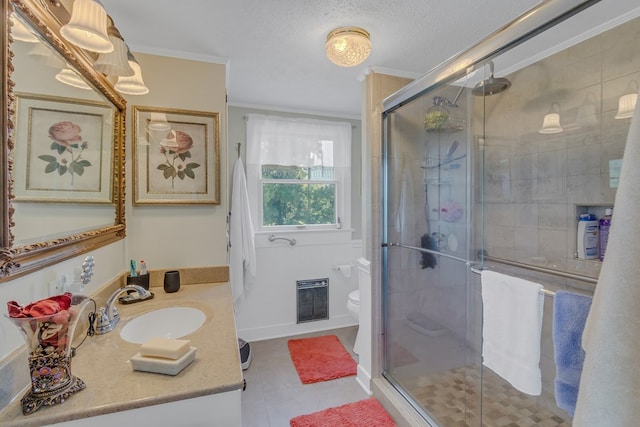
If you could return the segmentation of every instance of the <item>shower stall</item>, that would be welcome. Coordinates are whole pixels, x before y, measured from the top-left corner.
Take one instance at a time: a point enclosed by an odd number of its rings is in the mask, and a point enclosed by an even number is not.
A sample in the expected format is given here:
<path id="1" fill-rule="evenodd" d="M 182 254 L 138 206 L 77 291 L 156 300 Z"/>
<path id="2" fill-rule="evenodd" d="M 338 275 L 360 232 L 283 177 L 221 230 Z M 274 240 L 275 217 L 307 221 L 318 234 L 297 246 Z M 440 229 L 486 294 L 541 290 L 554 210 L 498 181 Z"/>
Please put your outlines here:
<path id="1" fill-rule="evenodd" d="M 386 99 L 383 104 L 382 195 L 382 344 L 382 378 L 431 426 L 571 425 L 571 415 L 557 406 L 554 391 L 555 366 L 551 331 L 553 296 L 546 296 L 541 345 L 542 394 L 533 397 L 519 391 L 482 364 L 482 307 L 480 271 L 486 268 L 535 281 L 550 290 L 564 289 L 587 295 L 592 295 L 602 262 L 576 258 L 576 221 L 581 213 L 592 213 L 599 217 L 614 203 L 618 174 L 630 121 L 620 110 L 623 95 L 637 92 L 640 79 L 640 17 L 640 7 L 628 1 L 555 1 L 546 2 Z"/>

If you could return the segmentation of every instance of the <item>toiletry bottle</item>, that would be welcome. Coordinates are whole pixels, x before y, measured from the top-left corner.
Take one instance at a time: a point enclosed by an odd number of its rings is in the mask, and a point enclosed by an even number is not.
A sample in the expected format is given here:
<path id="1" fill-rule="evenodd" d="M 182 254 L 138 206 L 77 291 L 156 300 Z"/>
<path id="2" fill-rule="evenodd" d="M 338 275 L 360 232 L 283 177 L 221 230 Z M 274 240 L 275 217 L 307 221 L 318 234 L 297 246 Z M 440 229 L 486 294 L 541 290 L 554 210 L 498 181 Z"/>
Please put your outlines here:
<path id="1" fill-rule="evenodd" d="M 139 265 L 140 267 L 140 275 L 146 275 L 148 272 L 146 264 L 144 260 L 141 260 Z"/>
<path id="2" fill-rule="evenodd" d="M 605 211 L 605 215 L 599 221 L 599 259 L 603 261 L 605 254 L 606 250 L 609 236 L 609 232 L 611 224 L 612 212 L 612 208 L 607 208 Z"/>
<path id="3" fill-rule="evenodd" d="M 585 213 L 587 214 L 581 214 L 578 224 L 577 241 L 577 256 L 581 259 L 597 259 L 599 255 L 598 248 L 598 230 L 599 224 L 594 214 Z"/>

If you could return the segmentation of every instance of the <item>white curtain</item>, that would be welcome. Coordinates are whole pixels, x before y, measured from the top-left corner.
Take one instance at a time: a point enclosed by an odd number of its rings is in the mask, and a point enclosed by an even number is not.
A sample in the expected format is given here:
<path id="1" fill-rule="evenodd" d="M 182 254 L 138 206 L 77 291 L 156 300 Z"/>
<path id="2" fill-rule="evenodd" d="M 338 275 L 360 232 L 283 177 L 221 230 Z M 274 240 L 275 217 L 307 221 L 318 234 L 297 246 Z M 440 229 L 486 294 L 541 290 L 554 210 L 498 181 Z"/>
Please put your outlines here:
<path id="1" fill-rule="evenodd" d="M 347 122 L 340 122 L 301 118 L 296 118 L 250 114 L 247 117 L 247 178 L 248 192 L 254 224 L 261 224 L 260 218 L 257 218 L 259 195 L 259 188 L 257 184 L 261 176 L 261 165 L 297 166 L 302 167 L 324 166 L 333 167 L 335 180 L 350 188 L 351 147 L 351 124 Z M 338 203 L 349 213 L 351 200 L 349 188 L 343 188 Z M 348 215 L 341 219 L 344 227 L 350 227 Z"/>

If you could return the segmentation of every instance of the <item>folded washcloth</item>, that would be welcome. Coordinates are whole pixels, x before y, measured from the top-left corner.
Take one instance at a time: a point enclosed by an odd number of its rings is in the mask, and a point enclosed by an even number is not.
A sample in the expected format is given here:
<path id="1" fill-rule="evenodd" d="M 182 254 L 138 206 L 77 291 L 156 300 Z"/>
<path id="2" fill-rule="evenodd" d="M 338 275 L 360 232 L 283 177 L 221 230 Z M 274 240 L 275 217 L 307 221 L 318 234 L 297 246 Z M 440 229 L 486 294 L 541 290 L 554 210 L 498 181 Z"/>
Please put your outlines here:
<path id="1" fill-rule="evenodd" d="M 541 395 L 541 372 L 539 367 L 540 355 L 540 343 L 543 313 L 544 295 L 540 292 L 543 288 L 540 284 L 494 272 L 485 270 L 482 274 L 483 328 L 483 364 L 505 379 L 520 391 L 532 395 Z"/>
<path id="2" fill-rule="evenodd" d="M 580 380 L 585 354 L 581 346 L 582 334 L 593 298 L 564 291 L 558 291 L 555 296 L 553 310 L 553 328 L 552 332 L 556 367 L 555 392 L 555 397 L 557 405 L 573 417 L 578 394 Z"/>

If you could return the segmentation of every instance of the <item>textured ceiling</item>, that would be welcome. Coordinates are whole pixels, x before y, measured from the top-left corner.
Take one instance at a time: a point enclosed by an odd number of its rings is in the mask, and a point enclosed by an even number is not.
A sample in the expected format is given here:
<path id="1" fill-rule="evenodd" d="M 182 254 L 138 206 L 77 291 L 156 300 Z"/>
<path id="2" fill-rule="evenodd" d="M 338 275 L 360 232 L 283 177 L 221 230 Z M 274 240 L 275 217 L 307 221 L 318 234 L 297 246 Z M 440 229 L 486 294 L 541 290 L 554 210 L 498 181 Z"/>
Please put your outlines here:
<path id="1" fill-rule="evenodd" d="M 250 105 L 292 110 L 359 117 L 361 104 L 361 79 L 370 67 L 380 71 L 392 70 L 399 75 L 415 77 L 424 73 L 456 53 L 460 52 L 538 3 L 537 0 L 299 0 L 194 0 L 178 2 L 165 0 L 101 0 L 133 51 L 229 64 L 228 97 L 230 105 Z M 362 65 L 351 68 L 341 68 L 331 63 L 323 53 L 327 33 L 339 26 L 361 26 L 370 32 L 373 48 L 370 56 Z"/>

